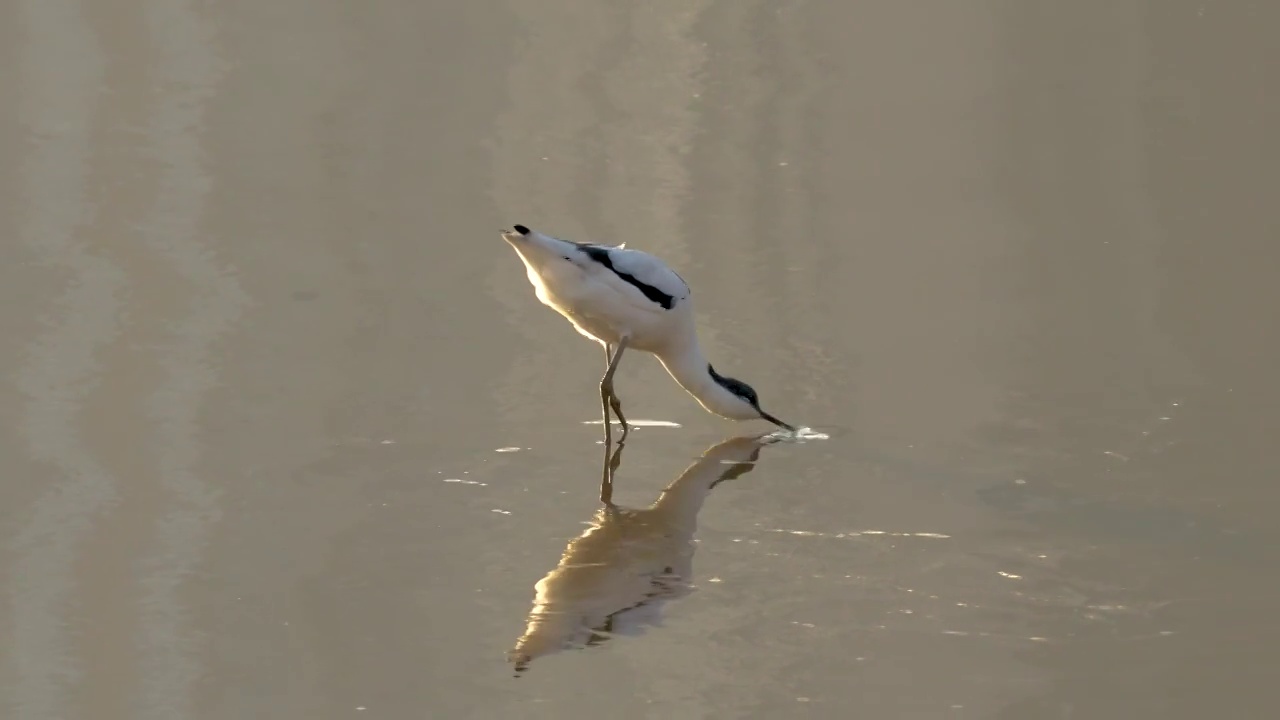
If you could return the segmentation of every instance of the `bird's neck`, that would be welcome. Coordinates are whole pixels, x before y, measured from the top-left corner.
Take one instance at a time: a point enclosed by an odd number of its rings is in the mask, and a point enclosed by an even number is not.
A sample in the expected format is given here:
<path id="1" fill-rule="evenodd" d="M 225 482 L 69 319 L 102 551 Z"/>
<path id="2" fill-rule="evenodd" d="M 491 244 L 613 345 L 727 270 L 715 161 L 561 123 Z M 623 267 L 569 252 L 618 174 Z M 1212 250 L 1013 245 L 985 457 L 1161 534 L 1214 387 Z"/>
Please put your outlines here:
<path id="1" fill-rule="evenodd" d="M 668 372 L 679 385 L 689 393 L 709 412 L 734 419 L 747 419 L 752 416 L 743 415 L 743 402 L 718 383 L 709 372 L 710 364 L 695 336 L 659 354 L 658 358 Z"/>

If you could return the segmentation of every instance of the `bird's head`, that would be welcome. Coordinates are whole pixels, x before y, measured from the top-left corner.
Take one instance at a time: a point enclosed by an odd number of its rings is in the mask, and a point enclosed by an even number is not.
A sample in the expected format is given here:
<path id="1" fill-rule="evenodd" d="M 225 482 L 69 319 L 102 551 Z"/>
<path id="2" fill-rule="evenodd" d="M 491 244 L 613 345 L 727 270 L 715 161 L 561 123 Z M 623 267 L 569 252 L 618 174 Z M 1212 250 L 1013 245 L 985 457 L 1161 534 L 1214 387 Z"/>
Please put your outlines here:
<path id="1" fill-rule="evenodd" d="M 527 225 L 515 224 L 512 230 L 502 232 L 500 236 L 511 245 L 529 268 L 539 273 L 544 272 L 566 261 L 574 262 L 579 254 L 574 244 L 530 229 Z"/>
<path id="2" fill-rule="evenodd" d="M 742 420 L 761 418 L 790 431 L 797 429 L 760 408 L 759 394 L 748 384 L 740 380 L 719 375 L 710 364 L 707 369 L 713 380 L 722 388 L 727 391 L 728 399 L 720 413 L 733 419 Z"/>

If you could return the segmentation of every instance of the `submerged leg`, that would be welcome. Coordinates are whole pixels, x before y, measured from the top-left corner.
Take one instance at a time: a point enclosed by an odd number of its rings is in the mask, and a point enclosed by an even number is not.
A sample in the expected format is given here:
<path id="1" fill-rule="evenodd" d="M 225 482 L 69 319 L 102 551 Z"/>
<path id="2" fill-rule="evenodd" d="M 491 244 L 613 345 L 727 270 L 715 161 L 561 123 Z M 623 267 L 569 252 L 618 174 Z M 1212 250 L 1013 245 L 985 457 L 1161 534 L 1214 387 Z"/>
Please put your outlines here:
<path id="1" fill-rule="evenodd" d="M 620 403 L 613 391 L 613 377 L 620 359 L 628 344 L 629 338 L 623 337 L 619 342 L 616 349 L 613 353 L 600 384 L 602 405 L 605 421 L 605 430 L 606 444 L 611 440 L 611 428 L 609 420 L 609 412 L 611 407 L 622 425 L 622 437 L 625 438 L 629 428 L 621 412 Z"/>

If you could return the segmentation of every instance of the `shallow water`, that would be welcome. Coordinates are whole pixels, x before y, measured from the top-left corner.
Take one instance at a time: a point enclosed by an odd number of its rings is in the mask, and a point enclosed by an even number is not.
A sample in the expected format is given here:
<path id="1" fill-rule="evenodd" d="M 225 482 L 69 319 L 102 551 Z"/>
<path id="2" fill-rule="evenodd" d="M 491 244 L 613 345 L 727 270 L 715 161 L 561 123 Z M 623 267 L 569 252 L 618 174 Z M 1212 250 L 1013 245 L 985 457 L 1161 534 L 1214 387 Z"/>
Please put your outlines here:
<path id="1" fill-rule="evenodd" d="M 0 89 L 15 112 L 0 113 L 0 371 L 0 649 L 0 718 L 774 718 L 779 717 L 1270 718 L 1280 666 L 1277 398 L 1277 99 L 1271 90 L 1280 10 L 1248 2 L 976 3 L 401 3 L 24 0 L 0 6 Z M 599 350 L 539 303 L 499 230 L 518 221 L 569 238 L 642 247 L 670 261 L 696 291 L 704 344 L 717 367 L 753 384 L 768 410 L 830 437 L 751 446 L 769 427 L 732 424 L 704 413 L 649 357 L 628 357 L 615 382 L 629 415 L 659 421 L 633 430 L 615 470 L 610 509 L 600 506 Z"/>

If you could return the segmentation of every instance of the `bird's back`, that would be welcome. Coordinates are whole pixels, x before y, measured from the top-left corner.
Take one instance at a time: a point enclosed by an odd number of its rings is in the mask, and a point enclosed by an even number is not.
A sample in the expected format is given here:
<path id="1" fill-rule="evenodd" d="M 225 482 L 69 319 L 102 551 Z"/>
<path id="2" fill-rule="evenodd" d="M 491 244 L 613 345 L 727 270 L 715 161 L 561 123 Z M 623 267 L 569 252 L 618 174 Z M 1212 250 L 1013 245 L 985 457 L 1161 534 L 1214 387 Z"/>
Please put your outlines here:
<path id="1" fill-rule="evenodd" d="M 642 250 L 583 244 L 586 253 L 598 263 L 619 277 L 628 276 L 631 280 L 624 280 L 638 289 L 642 286 L 650 288 L 650 292 L 640 291 L 648 300 L 669 310 L 676 304 L 687 300 L 692 292 L 682 277 L 656 256 Z"/>

